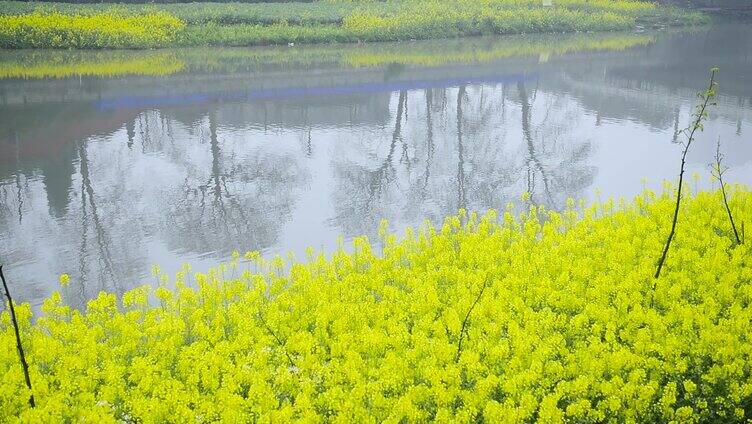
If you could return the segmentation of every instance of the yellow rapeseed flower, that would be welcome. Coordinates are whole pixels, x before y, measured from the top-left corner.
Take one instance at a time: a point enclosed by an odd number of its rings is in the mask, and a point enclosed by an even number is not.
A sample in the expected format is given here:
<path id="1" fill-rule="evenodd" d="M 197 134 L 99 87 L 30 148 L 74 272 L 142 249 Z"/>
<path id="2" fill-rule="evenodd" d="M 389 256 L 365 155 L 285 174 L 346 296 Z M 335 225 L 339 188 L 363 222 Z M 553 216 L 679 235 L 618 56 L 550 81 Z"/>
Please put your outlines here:
<path id="1" fill-rule="evenodd" d="M 362 236 L 328 255 L 309 253 L 304 263 L 286 262 L 281 255 L 268 261 L 255 251 L 245 256 L 255 264 L 236 277 L 224 264 L 199 274 L 184 266 L 173 286 L 159 278 L 155 289 L 145 285 L 118 295 L 102 292 L 79 311 L 65 304 L 62 293 L 55 292 L 43 303 L 40 315 L 33 317 L 31 305 L 21 304 L 16 308 L 38 408 L 32 408 L 16 351 L 15 338 L 7 309 L 0 316 L 0 421 L 39 422 L 83 421 L 100 422 L 474 422 L 748 422 L 752 400 L 752 243 L 738 244 L 723 232 L 728 220 L 720 191 L 685 196 L 678 234 L 660 280 L 652 277 L 673 208 L 673 197 L 644 191 L 631 202 L 609 201 L 587 205 L 572 199 L 561 213 L 534 206 L 518 212 L 512 204 L 502 214 L 465 212 L 449 217 L 438 227 L 426 224 L 399 237 L 389 232 L 385 221 L 377 247 Z M 752 222 L 752 193 L 739 186 L 728 186 L 729 206 L 738 222 Z"/>

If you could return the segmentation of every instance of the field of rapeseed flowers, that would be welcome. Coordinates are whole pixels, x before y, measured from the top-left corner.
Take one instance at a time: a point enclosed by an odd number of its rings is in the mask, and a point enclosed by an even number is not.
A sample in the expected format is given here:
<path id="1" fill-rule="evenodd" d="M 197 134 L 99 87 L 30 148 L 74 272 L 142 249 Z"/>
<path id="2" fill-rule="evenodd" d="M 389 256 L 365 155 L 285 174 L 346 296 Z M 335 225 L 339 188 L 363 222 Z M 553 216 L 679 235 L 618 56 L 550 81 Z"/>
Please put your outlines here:
<path id="1" fill-rule="evenodd" d="M 138 15 L 123 15 L 112 11 L 90 15 L 65 15 L 58 12 L 48 13 L 35 12 L 27 15 L 0 16 L 0 48 L 138 48 L 161 47 L 167 45 L 184 26 L 183 22 L 172 16 L 161 12 Z"/>
<path id="2" fill-rule="evenodd" d="M 652 279 L 673 208 L 673 190 L 660 194 L 646 191 L 632 201 L 609 201 L 589 206 L 571 201 L 560 214 L 533 205 L 519 213 L 513 207 L 481 216 L 461 212 L 437 228 L 427 224 L 400 237 L 382 231 L 379 254 L 366 238 L 354 239 L 351 253 L 341 249 L 328 258 L 310 251 L 305 263 L 278 257 L 268 261 L 252 251 L 206 273 L 192 273 L 188 266 L 172 280 L 162 275 L 156 288 L 138 288 L 119 297 L 103 292 L 82 313 L 65 305 L 65 293 L 76 283 L 62 277 L 62 292 L 51 295 L 33 324 L 29 305 L 18 305 L 22 337 L 29 361 L 37 408 L 31 410 L 7 312 L 0 318 L 0 415 L 28 422 L 238 422 L 255 421 L 414 422 L 432 419 L 443 422 L 744 422 L 752 417 L 752 243 L 738 244 L 732 239 L 721 192 L 703 192 L 684 199 L 681 225 L 661 278 Z M 738 223 L 752 223 L 752 193 L 739 186 L 729 188 L 729 204 Z"/>
<path id="3" fill-rule="evenodd" d="M 558 0 L 548 7 L 539 0 L 461 0 L 449 2 L 436 0 L 340 1 L 335 0 L 276 4 L 232 3 L 144 4 L 82 4 L 15 1 L 0 1 L 0 48 L 46 47 L 99 48 L 126 48 L 172 46 L 203 46 L 212 45 L 239 46 L 276 44 L 412 40 L 490 34 L 547 33 L 624 30 L 632 29 L 639 23 L 643 26 L 691 25 L 706 22 L 707 18 L 701 14 L 639 0 Z M 143 31 L 142 21 L 150 21 L 144 26 L 156 28 L 156 32 Z"/>

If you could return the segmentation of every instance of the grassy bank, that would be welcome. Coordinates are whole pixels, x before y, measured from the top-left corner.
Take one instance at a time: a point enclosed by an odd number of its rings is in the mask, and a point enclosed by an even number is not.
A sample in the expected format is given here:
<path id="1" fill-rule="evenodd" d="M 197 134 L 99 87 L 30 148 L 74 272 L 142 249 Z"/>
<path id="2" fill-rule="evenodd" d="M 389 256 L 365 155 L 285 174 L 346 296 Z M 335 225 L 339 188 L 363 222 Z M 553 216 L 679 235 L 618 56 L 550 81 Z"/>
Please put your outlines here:
<path id="1" fill-rule="evenodd" d="M 89 303 L 86 313 L 73 310 L 64 303 L 67 290 L 76 290 L 74 281 L 47 300 L 35 324 L 27 304 L 18 308 L 38 408 L 31 411 L 7 311 L 2 314 L 0 340 L 0 414 L 31 422 L 130 422 L 259 421 L 412 422 L 430 420 L 456 422 L 743 422 L 752 415 L 752 244 L 735 245 L 719 191 L 686 197 L 679 231 L 661 279 L 652 279 L 673 210 L 673 196 L 645 192 L 631 202 L 608 202 L 587 207 L 573 203 L 561 215 L 534 207 L 520 215 L 509 209 L 498 215 L 450 217 L 442 227 L 409 231 L 401 238 L 383 232 L 383 254 L 376 254 L 366 239 L 355 239 L 353 252 L 337 251 L 328 259 L 310 252 L 307 264 L 275 259 L 268 262 L 251 252 L 205 274 L 194 274 L 186 267 L 173 282 L 158 274 L 158 289 L 140 288 L 121 296 L 105 293 Z M 752 193 L 738 187 L 731 190 L 730 206 L 737 222 L 752 223 Z"/>
<path id="2" fill-rule="evenodd" d="M 334 66 L 346 68 L 359 68 L 392 65 L 433 67 L 454 63 L 482 63 L 513 57 L 551 57 L 578 52 L 615 51 L 651 44 L 656 39 L 653 34 L 603 33 L 599 34 L 574 34 L 563 36 L 550 36 L 482 37 L 471 39 L 431 40 L 397 43 L 365 43 L 358 45 L 316 45 L 282 49 L 261 47 L 252 49 L 232 48 L 190 48 L 141 51 L 115 50 L 100 51 L 59 50 L 51 51 L 29 50 L 13 50 L 0 53 L 0 79 L 9 78 L 37 79 L 43 78 L 98 77 L 117 77 L 127 75 L 163 76 L 181 73 L 223 73 L 246 72 L 276 67 L 289 69 L 297 67 Z"/>
<path id="3" fill-rule="evenodd" d="M 497 34 L 627 30 L 639 25 L 690 25 L 704 22 L 705 18 L 698 14 L 635 0 L 558 0 L 551 6 L 543 6 L 540 0 L 491 0 L 483 1 L 463 0 L 452 2 L 433 0 L 397 0 L 385 2 L 353 2 L 319 1 L 307 3 L 256 4 L 250 3 L 206 3 L 137 5 L 48 3 L 0 1 L 0 29 L 13 22 L 14 28 L 0 32 L 0 48 L 33 47 L 118 48 L 221 45 L 238 46 L 301 43 L 392 41 Z M 79 21 L 78 31 L 86 36 L 93 28 L 84 20 L 102 16 L 118 16 L 122 19 L 148 19 L 169 18 L 178 20 L 180 25 L 153 39 L 136 39 L 114 43 L 111 39 L 103 38 L 97 43 L 80 43 L 75 32 L 50 40 L 45 35 L 49 25 L 41 22 L 47 14 L 55 17 L 46 19 Z M 112 28 L 120 28 L 123 24 L 115 23 Z"/>

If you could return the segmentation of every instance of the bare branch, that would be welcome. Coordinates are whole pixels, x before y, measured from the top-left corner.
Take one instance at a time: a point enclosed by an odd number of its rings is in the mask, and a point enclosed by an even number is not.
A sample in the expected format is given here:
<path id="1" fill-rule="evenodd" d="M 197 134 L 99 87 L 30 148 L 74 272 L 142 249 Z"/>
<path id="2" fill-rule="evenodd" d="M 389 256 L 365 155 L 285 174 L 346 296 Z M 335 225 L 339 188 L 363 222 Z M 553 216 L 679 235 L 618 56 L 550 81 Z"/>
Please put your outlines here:
<path id="1" fill-rule="evenodd" d="M 719 181 L 725 207 L 736 241 L 737 245 L 743 244 L 743 242 L 739 235 L 728 201 L 727 194 L 725 188 L 725 184 L 722 177 L 729 168 L 723 166 L 724 156 L 721 151 L 721 147 L 720 136 L 717 143 L 717 148 L 715 158 L 715 162 L 712 166 L 711 174 Z"/>
<path id="2" fill-rule="evenodd" d="M 278 344 L 285 354 L 291 366 L 298 368 L 295 362 L 291 356 L 287 351 L 285 346 L 285 342 L 277 336 L 277 335 L 269 325 L 268 325 L 261 312 L 258 312 L 258 318 L 262 323 L 269 334 L 276 340 Z"/>
<path id="3" fill-rule="evenodd" d="M 32 392 L 29 399 L 29 405 L 33 408 L 35 407 L 35 403 L 31 381 L 29 373 L 29 368 L 25 356 L 21 341 L 19 329 L 12 298 L 9 291 L 2 269 L 2 265 L 0 265 L 0 276 L 9 305 L 10 314 L 15 333 L 16 343 L 20 361 L 23 369 L 26 384 L 29 390 Z"/>
<path id="4" fill-rule="evenodd" d="M 681 163 L 678 188 L 672 223 L 671 230 L 665 244 L 661 257 L 658 262 L 656 272 L 654 276 L 655 280 L 659 277 L 665 261 L 672 241 L 675 235 L 682 194 L 682 190 L 686 161 L 687 154 L 695 138 L 695 134 L 698 129 L 702 131 L 703 127 L 703 122 L 707 117 L 707 109 L 716 93 L 715 88 L 717 84 L 715 78 L 718 68 L 712 68 L 708 89 L 703 93 L 699 93 L 698 97 L 702 100 L 695 113 L 693 123 L 683 131 L 687 136 L 687 140 L 684 146 Z"/>
<path id="5" fill-rule="evenodd" d="M 459 337 L 458 346 L 455 358 L 455 363 L 459 361 L 462 351 L 462 345 L 464 337 L 467 331 L 467 327 L 469 323 L 469 319 L 472 312 L 479 302 L 484 292 L 488 285 L 488 278 L 484 282 L 482 287 L 475 299 L 473 303 L 466 314 L 462 324 Z"/>

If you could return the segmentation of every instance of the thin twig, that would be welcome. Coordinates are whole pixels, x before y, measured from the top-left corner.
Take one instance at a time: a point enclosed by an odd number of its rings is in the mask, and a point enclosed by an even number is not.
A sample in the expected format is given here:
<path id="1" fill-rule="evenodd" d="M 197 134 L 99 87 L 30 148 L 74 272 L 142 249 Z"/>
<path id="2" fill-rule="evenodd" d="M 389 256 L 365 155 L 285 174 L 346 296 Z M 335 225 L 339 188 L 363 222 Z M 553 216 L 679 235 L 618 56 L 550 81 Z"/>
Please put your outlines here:
<path id="1" fill-rule="evenodd" d="M 29 405 L 33 408 L 35 407 L 35 403 L 28 366 L 23 349 L 20 336 L 19 328 L 15 312 L 13 301 L 8 288 L 2 269 L 2 265 L 0 265 L 0 278 L 2 282 L 9 305 L 10 314 L 15 333 L 17 349 L 24 374 L 26 384 L 31 393 L 29 400 Z"/>
<path id="2" fill-rule="evenodd" d="M 285 349 L 285 344 L 277 335 L 267 323 L 264 318 L 261 312 L 258 312 L 259 319 L 262 323 L 266 329 L 275 339 L 287 357 L 288 361 L 289 361 L 290 365 L 297 368 L 297 366 L 295 362 L 288 352 L 286 348 Z"/>
<path id="3" fill-rule="evenodd" d="M 469 322 L 470 315 L 479 302 L 488 284 L 488 280 L 486 280 L 470 308 L 469 309 L 463 321 L 460 332 L 457 351 L 455 358 L 455 364 L 459 361 L 462 350 L 462 346 L 463 340 L 467 330 L 467 326 Z"/>
<path id="4" fill-rule="evenodd" d="M 715 97 L 715 87 L 716 85 L 715 78 L 718 68 L 712 68 L 709 86 L 706 92 L 700 95 L 703 101 L 697 112 L 695 119 L 691 126 L 684 130 L 685 135 L 688 129 L 689 131 L 688 140 L 684 146 L 679 177 L 679 182 L 671 229 L 665 245 L 654 276 L 655 279 L 659 278 L 662 269 L 668 253 L 670 246 L 675 234 L 678 217 L 681 201 L 681 197 L 687 154 L 694 140 L 695 132 L 699 129 L 703 129 L 702 121 L 708 116 L 706 111 L 711 99 Z"/>
<path id="5" fill-rule="evenodd" d="M 724 156 L 721 152 L 721 147 L 720 136 L 717 143 L 714 167 L 711 172 L 714 177 L 718 180 L 720 185 L 724 203 L 730 222 L 737 244 L 738 245 L 742 244 L 742 240 L 739 235 L 730 208 L 723 178 L 724 173 L 730 168 L 726 167 L 723 167 L 722 163 Z"/>

